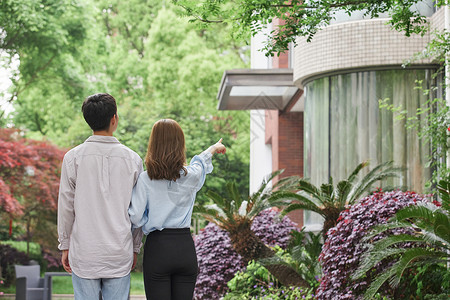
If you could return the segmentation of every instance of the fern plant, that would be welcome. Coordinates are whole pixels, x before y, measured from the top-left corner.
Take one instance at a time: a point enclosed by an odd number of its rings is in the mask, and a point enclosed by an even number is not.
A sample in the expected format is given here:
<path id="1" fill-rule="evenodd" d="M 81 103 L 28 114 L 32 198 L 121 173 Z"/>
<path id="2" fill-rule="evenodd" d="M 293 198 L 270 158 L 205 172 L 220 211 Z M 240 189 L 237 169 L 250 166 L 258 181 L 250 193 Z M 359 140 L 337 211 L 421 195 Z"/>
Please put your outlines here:
<path id="1" fill-rule="evenodd" d="M 371 299 L 385 282 L 389 282 L 390 285 L 394 287 L 398 285 L 404 272 L 409 268 L 426 264 L 440 264 L 444 265 L 449 261 L 450 247 L 450 215 L 449 211 L 450 201 L 450 181 L 441 180 L 438 185 L 438 191 L 442 200 L 442 204 L 436 201 L 433 203 L 422 203 L 399 210 L 395 215 L 388 223 L 377 226 L 364 240 L 368 243 L 369 250 L 363 258 L 359 267 L 353 275 L 354 280 L 364 277 L 365 273 L 383 260 L 387 259 L 391 259 L 396 262 L 384 272 L 374 279 L 364 295 L 364 299 Z M 397 228 L 413 229 L 414 234 L 410 234 L 391 235 L 373 242 L 378 234 Z M 402 245 L 409 242 L 414 247 L 402 247 Z"/>

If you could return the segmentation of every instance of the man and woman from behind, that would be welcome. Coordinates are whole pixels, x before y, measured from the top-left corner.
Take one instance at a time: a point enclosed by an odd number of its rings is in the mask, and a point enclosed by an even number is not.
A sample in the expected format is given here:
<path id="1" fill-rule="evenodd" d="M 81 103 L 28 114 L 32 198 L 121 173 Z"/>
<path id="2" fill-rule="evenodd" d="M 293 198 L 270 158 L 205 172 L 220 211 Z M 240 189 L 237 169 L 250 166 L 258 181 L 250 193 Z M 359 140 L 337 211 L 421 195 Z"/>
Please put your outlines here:
<path id="1" fill-rule="evenodd" d="M 135 266 L 143 235 L 147 235 L 144 250 L 144 285 L 147 299 L 167 300 L 192 299 L 198 270 L 195 248 L 189 228 L 196 194 L 204 183 L 206 175 L 213 170 L 211 159 L 214 153 L 225 153 L 226 149 L 221 140 L 196 156 L 186 165 L 184 133 L 178 123 L 169 119 L 158 120 L 153 126 L 149 141 L 145 164 L 147 171 L 143 171 L 142 161 L 138 154 L 120 143 L 113 135 L 118 125 L 117 105 L 114 98 L 108 94 L 96 94 L 86 98 L 82 106 L 83 117 L 94 132 L 85 142 L 67 152 L 63 159 L 58 204 L 58 230 L 59 248 L 62 252 L 62 263 L 65 270 L 72 274 L 73 287 L 76 300 L 97 300 L 101 291 L 104 300 L 129 300 L 130 282 L 130 272 Z"/>

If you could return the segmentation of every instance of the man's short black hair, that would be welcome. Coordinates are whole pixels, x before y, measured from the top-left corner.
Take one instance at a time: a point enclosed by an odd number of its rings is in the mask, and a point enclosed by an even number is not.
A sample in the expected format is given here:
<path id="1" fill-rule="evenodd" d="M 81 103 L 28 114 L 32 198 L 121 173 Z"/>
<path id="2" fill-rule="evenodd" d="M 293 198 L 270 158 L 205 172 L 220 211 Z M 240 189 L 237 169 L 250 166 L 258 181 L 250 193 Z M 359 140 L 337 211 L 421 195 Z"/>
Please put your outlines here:
<path id="1" fill-rule="evenodd" d="M 100 93 L 89 96 L 85 99 L 82 106 L 82 110 L 84 118 L 89 126 L 94 131 L 108 130 L 109 128 L 111 118 L 117 113 L 117 109 L 116 102 L 113 96 L 105 93 Z"/>

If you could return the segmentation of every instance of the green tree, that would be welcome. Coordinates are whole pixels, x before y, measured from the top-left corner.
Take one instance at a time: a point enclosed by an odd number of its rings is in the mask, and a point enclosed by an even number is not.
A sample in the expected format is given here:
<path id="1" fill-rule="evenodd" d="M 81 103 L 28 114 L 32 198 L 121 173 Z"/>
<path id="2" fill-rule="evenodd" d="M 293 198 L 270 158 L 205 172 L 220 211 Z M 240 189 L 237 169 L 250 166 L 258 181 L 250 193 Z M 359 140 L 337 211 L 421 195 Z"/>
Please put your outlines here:
<path id="1" fill-rule="evenodd" d="M 11 96 L 10 100 L 14 105 L 16 122 L 45 136 L 57 126 L 63 133 L 68 126 L 59 121 L 60 114 L 69 113 L 60 109 L 60 105 L 55 105 L 55 100 L 65 103 L 65 107 L 70 107 L 75 99 L 79 99 L 80 89 L 85 79 L 80 72 L 80 51 L 87 37 L 87 29 L 91 21 L 88 14 L 90 7 L 83 1 L 55 1 L 5 0 L 0 3 L 0 18 L 2 37 L 0 41 L 0 48 L 6 55 L 2 57 L 8 61 L 2 63 L 7 67 L 15 60 L 20 61 L 17 72 L 13 72 L 11 79 L 13 84 L 10 90 Z"/>

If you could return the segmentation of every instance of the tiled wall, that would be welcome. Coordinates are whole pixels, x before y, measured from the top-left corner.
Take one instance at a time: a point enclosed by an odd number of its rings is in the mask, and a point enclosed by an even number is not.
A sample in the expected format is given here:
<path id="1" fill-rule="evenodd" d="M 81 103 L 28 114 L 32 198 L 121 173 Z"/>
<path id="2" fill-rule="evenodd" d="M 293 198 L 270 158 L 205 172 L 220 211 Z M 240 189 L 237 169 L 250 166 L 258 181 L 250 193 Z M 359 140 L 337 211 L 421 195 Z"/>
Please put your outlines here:
<path id="1" fill-rule="evenodd" d="M 294 80 L 296 85 L 302 88 L 305 81 L 314 76 L 351 69 L 394 68 L 400 67 L 404 62 L 415 54 L 422 51 L 430 40 L 430 33 L 423 36 L 417 35 L 405 36 L 403 32 L 397 32 L 386 25 L 387 19 L 369 19 L 331 25 L 317 33 L 309 44 L 303 36 L 297 39 L 298 44 L 294 49 Z M 431 17 L 430 24 L 435 28 L 443 28 L 444 22 L 444 10 L 442 8 Z M 416 64 L 429 64 L 433 63 L 430 59 L 413 62 Z"/>

